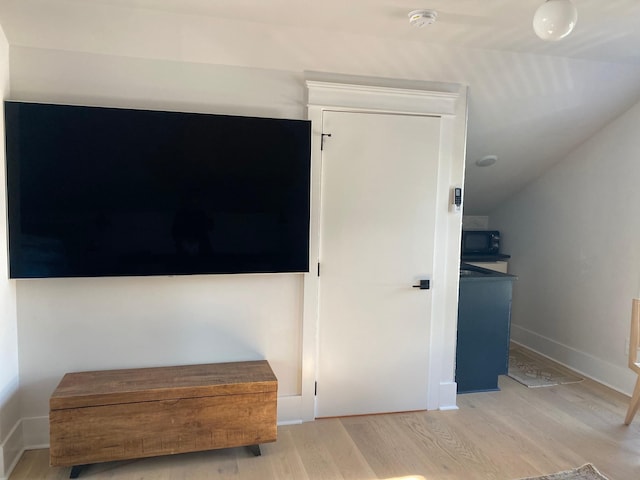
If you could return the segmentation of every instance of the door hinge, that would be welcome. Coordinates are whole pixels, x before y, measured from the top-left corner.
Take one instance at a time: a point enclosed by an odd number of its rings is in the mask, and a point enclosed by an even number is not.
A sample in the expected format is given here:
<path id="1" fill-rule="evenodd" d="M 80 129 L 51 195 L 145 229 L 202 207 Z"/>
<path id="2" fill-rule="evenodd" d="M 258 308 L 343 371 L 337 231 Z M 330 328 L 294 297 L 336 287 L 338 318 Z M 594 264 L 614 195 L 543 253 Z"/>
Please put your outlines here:
<path id="1" fill-rule="evenodd" d="M 321 151 L 323 150 L 325 137 L 330 137 L 333 135 L 329 134 L 322 133 L 321 136 Z"/>
<path id="2" fill-rule="evenodd" d="M 317 388 L 318 384 L 316 380 L 314 388 L 314 395 L 317 396 Z"/>

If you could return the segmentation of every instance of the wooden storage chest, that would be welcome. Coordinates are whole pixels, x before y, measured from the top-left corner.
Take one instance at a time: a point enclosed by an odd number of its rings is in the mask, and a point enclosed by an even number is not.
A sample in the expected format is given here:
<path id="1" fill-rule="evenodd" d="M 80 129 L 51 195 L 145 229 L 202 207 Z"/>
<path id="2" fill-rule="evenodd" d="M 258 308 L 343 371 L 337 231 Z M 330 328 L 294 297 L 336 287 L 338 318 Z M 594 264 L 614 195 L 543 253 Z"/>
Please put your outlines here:
<path id="1" fill-rule="evenodd" d="M 231 447 L 250 446 L 276 441 L 277 435 L 277 380 L 266 360 L 198 365 L 85 372 L 67 373 L 50 398 L 50 462 L 52 466 L 79 466 L 93 463 Z"/>

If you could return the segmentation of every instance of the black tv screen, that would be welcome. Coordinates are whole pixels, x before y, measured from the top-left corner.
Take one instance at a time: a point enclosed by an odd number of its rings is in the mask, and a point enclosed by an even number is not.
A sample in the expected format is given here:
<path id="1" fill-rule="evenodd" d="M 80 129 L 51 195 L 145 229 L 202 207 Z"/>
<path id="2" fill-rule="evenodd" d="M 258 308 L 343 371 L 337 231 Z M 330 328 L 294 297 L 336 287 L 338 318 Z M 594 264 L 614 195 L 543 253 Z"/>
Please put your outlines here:
<path id="1" fill-rule="evenodd" d="M 310 121 L 65 105 L 6 101 L 5 110 L 10 277 L 19 278 L 295 272 L 309 271 Z"/>

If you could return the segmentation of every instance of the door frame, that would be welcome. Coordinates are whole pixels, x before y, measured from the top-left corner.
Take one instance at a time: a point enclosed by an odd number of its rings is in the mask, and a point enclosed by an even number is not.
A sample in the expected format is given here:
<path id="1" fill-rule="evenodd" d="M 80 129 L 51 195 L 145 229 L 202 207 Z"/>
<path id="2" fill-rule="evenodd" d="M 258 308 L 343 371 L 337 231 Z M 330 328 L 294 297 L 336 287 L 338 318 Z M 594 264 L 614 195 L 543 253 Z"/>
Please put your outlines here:
<path id="1" fill-rule="evenodd" d="M 320 79 L 307 79 L 307 118 L 312 121 L 310 248 L 309 253 L 310 271 L 304 275 L 302 324 L 301 391 L 299 410 L 301 422 L 315 419 L 315 385 L 317 373 L 319 318 L 319 278 L 317 272 L 320 242 L 321 168 L 322 115 L 325 110 L 340 111 L 441 116 L 440 153 L 437 184 L 435 246 L 432 279 L 432 310 L 429 343 L 429 369 L 427 409 L 456 410 L 455 357 L 462 212 L 453 208 L 453 188 L 463 186 L 466 137 L 467 99 L 467 87 L 462 85 L 425 82 L 395 82 L 367 79 L 368 84 L 327 82 Z"/>

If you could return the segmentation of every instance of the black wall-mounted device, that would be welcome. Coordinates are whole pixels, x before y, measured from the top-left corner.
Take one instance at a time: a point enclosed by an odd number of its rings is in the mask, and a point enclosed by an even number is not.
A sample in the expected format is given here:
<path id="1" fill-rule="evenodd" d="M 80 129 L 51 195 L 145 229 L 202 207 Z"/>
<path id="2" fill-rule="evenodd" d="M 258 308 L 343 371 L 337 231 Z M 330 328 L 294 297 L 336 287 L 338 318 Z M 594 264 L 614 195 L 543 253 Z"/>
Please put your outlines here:
<path id="1" fill-rule="evenodd" d="M 454 187 L 454 205 L 459 208 L 461 206 L 462 202 L 462 190 L 460 187 L 456 187 L 455 189 Z"/>

